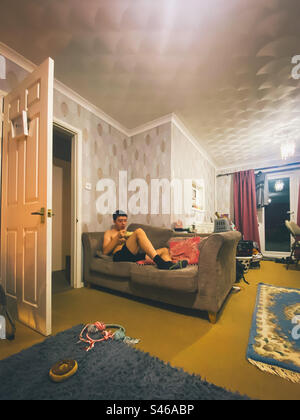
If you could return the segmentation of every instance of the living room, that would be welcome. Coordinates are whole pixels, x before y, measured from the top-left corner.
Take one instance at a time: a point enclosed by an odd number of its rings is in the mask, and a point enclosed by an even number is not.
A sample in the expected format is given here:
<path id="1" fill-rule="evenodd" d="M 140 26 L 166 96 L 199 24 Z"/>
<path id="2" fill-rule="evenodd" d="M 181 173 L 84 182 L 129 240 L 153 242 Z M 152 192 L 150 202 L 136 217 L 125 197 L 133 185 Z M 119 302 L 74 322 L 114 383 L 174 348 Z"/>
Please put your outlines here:
<path id="1" fill-rule="evenodd" d="M 299 80 L 297 66 L 299 31 L 296 19 L 300 11 L 296 2 L 252 1 L 208 2 L 191 1 L 189 5 L 179 1 L 164 0 L 158 4 L 144 1 L 89 2 L 89 7 L 83 7 L 81 2 L 47 2 L 43 6 L 29 1 L 4 1 L 1 7 L 0 80 L 0 98 L 11 94 L 50 57 L 49 68 L 54 74 L 52 94 L 53 111 L 51 127 L 69 136 L 73 146 L 70 174 L 71 224 L 61 265 L 55 269 L 64 272 L 66 256 L 71 255 L 70 282 L 72 287 L 52 295 L 46 316 L 52 319 L 52 335 L 79 324 L 97 321 L 112 321 L 125 326 L 131 336 L 142 338 L 138 348 L 189 372 L 198 374 L 217 385 L 253 398 L 299 399 L 299 385 L 260 371 L 245 359 L 259 283 L 299 289 L 299 267 L 292 263 L 287 271 L 285 263 L 291 254 L 292 236 L 287 229 L 288 250 L 284 250 L 269 236 L 267 212 L 279 191 L 267 198 L 272 201 L 253 212 L 259 223 L 244 239 L 257 241 L 264 258 L 258 270 L 250 270 L 245 276 L 250 285 L 242 282 L 239 293 L 230 293 L 220 311 L 216 325 L 209 324 L 206 312 L 196 314 L 187 310 L 127 298 L 101 290 L 84 288 L 82 234 L 107 231 L 112 226 L 112 214 L 118 207 L 128 212 L 128 222 L 168 229 L 176 225 L 210 235 L 214 229 L 215 213 L 224 214 L 242 230 L 237 218 L 235 173 L 250 171 L 252 179 L 261 172 L 267 176 L 265 184 L 288 179 L 289 198 L 287 218 L 299 224 L 299 203 L 300 155 L 298 133 Z M 178 197 L 172 196 L 164 209 L 164 193 L 157 209 L 151 200 L 154 180 L 177 180 L 184 190 L 185 180 L 191 183 L 180 208 Z M 15 342 L 1 341 L 1 360 L 44 339 L 18 321 Z M 35 204 L 34 213 L 44 206 L 56 215 L 46 217 L 46 225 L 64 219 L 58 215 L 65 198 L 63 186 L 57 187 L 65 178 L 62 174 L 53 186 L 53 196 L 61 195 L 56 206 Z M 14 238 L 11 234 L 8 241 L 2 237 L 2 245 L 1 268 L 8 259 L 5 249 L 14 250 Z M 2 275 L 1 282 L 12 297 L 15 291 L 15 277 Z M 111 201 L 106 198 L 103 183 L 106 179 L 114 186 L 115 196 Z M 30 286 L 24 290 L 28 300 L 35 304 L 36 289 Z M 33 131 L 35 114 L 28 106 L 29 134 Z M 28 91 L 35 107 L 39 93 L 35 88 Z M 283 156 L 284 145 L 294 144 L 291 156 Z M 45 287 L 51 296 L 51 275 L 48 271 Z M 36 320 L 26 312 L 27 323 L 32 327 Z M 194 184 L 198 203 L 192 204 Z M 2 174 L 11 181 L 14 171 Z M 7 195 L 13 198 L 15 189 L 7 189 Z M 55 242 L 50 244 L 53 253 L 59 248 Z M 43 72 L 36 80 L 43 80 Z M 142 185 L 149 188 L 143 193 Z"/>

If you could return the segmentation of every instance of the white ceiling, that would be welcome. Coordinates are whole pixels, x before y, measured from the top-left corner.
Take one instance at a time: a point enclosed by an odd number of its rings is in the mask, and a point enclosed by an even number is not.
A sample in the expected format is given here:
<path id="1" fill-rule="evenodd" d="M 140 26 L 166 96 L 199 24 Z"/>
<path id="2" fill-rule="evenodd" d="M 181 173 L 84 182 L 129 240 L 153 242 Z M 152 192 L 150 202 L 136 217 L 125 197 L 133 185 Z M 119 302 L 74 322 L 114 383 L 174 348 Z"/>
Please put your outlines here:
<path id="1" fill-rule="evenodd" d="M 56 78 L 74 90 L 125 126 L 130 129 L 171 113 L 176 113 L 200 144 L 213 159 L 217 167 L 221 168 L 280 159 L 280 143 L 287 137 L 294 138 L 297 143 L 295 162 L 300 160 L 300 81 L 292 79 L 292 57 L 300 54 L 300 0 L 86 0 L 1 0 L 0 17 L 0 40 L 36 64 L 40 64 L 46 57 L 51 56 L 55 61 Z"/>

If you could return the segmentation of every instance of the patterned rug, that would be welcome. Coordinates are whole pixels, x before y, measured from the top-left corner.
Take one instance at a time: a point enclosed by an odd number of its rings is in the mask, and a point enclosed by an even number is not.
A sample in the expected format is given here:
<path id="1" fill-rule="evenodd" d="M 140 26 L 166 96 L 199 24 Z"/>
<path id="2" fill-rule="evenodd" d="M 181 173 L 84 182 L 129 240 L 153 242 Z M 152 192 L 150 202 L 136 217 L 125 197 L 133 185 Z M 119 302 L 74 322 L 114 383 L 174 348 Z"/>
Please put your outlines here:
<path id="1" fill-rule="evenodd" d="M 247 354 L 248 361 L 263 371 L 280 376 L 295 383 L 300 383 L 300 289 L 293 289 L 276 287 L 260 283 L 258 287 L 256 306 L 253 318 Z"/>

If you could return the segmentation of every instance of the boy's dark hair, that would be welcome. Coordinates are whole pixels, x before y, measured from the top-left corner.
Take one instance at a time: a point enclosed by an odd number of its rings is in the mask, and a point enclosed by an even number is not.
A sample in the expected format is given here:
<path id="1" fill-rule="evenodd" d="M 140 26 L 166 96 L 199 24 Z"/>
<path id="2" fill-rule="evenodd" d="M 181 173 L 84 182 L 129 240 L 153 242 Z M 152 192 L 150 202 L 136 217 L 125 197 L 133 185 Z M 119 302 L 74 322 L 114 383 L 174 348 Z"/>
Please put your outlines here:
<path id="1" fill-rule="evenodd" d="M 124 217 L 128 217 L 128 216 L 124 211 L 120 210 L 116 210 L 116 211 L 113 215 L 113 219 L 115 222 L 117 218 L 121 216 Z"/>

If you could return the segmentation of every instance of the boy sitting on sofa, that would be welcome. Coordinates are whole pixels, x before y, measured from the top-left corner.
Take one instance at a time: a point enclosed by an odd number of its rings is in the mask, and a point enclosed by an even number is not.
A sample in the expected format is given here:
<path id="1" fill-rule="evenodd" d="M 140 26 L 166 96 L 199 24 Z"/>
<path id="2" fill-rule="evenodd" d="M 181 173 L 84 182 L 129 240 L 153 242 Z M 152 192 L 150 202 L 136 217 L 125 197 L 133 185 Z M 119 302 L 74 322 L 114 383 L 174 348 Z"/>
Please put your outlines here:
<path id="1" fill-rule="evenodd" d="M 162 270 L 173 270 L 185 268 L 188 264 L 188 261 L 184 260 L 174 263 L 172 262 L 171 257 L 167 248 L 163 248 L 155 250 L 152 244 L 145 233 L 142 229 L 138 229 L 133 232 L 127 232 L 126 228 L 128 217 L 126 213 L 118 209 L 113 215 L 114 228 L 105 232 L 103 246 L 103 254 L 108 255 L 113 255 L 113 262 L 135 262 L 143 260 L 147 257 L 154 261 L 158 268 Z M 138 252 L 141 249 L 143 253 Z"/>

